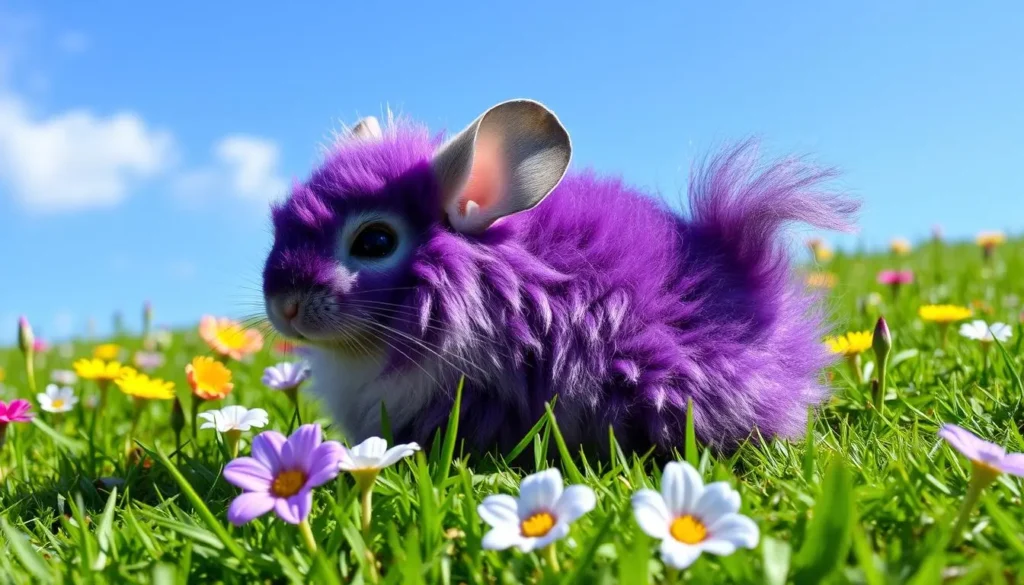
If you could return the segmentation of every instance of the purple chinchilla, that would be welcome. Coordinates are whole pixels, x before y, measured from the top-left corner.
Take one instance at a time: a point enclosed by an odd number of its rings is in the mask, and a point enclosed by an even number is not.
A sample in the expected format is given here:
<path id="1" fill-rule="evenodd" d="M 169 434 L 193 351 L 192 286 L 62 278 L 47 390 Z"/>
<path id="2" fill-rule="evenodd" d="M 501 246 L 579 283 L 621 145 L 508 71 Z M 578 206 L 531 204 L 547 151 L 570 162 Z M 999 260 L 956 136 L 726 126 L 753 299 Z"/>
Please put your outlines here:
<path id="1" fill-rule="evenodd" d="M 469 450 L 507 449 L 524 437 L 556 394 L 555 413 L 569 448 L 606 448 L 610 425 L 624 449 L 666 451 L 683 444 L 687 399 L 693 399 L 696 434 L 703 443 L 726 449 L 758 432 L 765 437 L 798 437 L 804 432 L 808 411 L 828 395 L 818 376 L 830 359 L 821 339 L 827 329 L 822 309 L 791 268 L 782 240 L 784 224 L 794 221 L 845 231 L 859 204 L 819 187 L 831 174 L 790 160 L 759 167 L 749 142 L 727 150 L 696 171 L 689 186 L 690 217 L 680 216 L 654 197 L 615 178 L 568 170 L 571 140 L 557 117 L 537 101 L 514 100 L 495 105 L 448 141 L 404 120 L 382 128 L 375 118 L 364 119 L 331 149 L 321 166 L 272 211 L 275 241 L 263 271 L 266 312 L 277 331 L 308 344 L 314 393 L 323 399 L 350 439 L 358 441 L 381 432 L 382 400 L 397 440 L 429 441 L 447 422 L 459 377 L 465 375 L 459 433 Z"/>

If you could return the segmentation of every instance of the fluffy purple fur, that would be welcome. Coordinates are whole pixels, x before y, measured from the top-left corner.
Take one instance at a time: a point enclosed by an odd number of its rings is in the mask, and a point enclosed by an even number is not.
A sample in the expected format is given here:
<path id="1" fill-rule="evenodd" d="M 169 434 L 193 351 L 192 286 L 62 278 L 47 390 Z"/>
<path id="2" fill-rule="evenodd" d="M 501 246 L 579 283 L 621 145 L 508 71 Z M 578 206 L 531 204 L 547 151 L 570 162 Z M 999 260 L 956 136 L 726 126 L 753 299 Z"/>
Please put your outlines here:
<path id="1" fill-rule="evenodd" d="M 369 317 L 391 328 L 386 374 L 415 371 L 435 353 L 445 357 L 425 372 L 435 383 L 423 409 L 393 429 L 397 440 L 427 441 L 447 422 L 459 376 L 466 374 L 459 432 L 470 450 L 506 449 L 518 442 L 544 413 L 544 404 L 558 395 L 555 412 L 570 447 L 606 445 L 609 425 L 627 450 L 682 448 L 687 400 L 692 398 L 697 436 L 703 443 L 726 449 L 758 432 L 765 437 L 800 437 L 809 411 L 829 394 L 818 375 L 831 358 L 821 340 L 827 329 L 822 309 L 793 271 L 784 246 L 783 229 L 788 222 L 804 222 L 821 228 L 846 229 L 857 203 L 820 189 L 828 174 L 792 160 L 759 167 L 751 143 L 742 144 L 711 160 L 695 173 L 689 187 L 690 218 L 681 217 L 655 198 L 614 178 L 571 170 L 539 207 L 505 218 L 478 237 L 456 233 L 447 226 L 429 161 L 440 141 L 421 127 L 401 123 L 379 140 L 340 143 L 316 172 L 273 212 L 276 240 L 265 267 L 264 284 L 267 295 L 318 287 L 330 289 L 342 306 L 388 306 Z M 333 254 L 336 233 L 347 214 L 382 210 L 403 216 L 418 239 L 409 259 L 389 274 L 354 275 L 341 290 Z"/>

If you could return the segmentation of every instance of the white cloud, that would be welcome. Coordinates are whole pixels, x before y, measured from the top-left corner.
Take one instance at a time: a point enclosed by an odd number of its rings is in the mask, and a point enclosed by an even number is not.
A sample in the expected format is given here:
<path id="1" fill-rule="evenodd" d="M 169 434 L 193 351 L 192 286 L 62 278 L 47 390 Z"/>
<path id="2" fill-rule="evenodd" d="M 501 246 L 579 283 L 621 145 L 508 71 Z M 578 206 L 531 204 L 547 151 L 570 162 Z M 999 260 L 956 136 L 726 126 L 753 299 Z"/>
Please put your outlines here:
<path id="1" fill-rule="evenodd" d="M 123 201 L 137 182 L 157 175 L 169 167 L 174 157 L 174 140 L 168 132 L 150 129 L 136 113 L 122 112 L 103 118 L 83 109 L 67 111 L 48 118 L 35 118 L 20 100 L 11 95 L 0 95 L 0 179 L 9 184 L 16 199 L 26 208 L 40 212 L 72 211 L 92 207 L 112 207 Z"/>
<path id="2" fill-rule="evenodd" d="M 67 31 L 58 38 L 57 44 L 60 49 L 69 54 L 76 54 L 81 53 L 88 49 L 90 42 L 89 38 L 83 33 L 79 31 Z"/>
<path id="3" fill-rule="evenodd" d="M 213 149 L 215 164 L 181 174 L 175 181 L 174 191 L 183 199 L 194 202 L 211 197 L 228 196 L 261 203 L 280 198 L 287 194 L 287 183 L 279 173 L 280 147 L 271 140 L 249 135 L 230 135 L 216 142 Z"/>

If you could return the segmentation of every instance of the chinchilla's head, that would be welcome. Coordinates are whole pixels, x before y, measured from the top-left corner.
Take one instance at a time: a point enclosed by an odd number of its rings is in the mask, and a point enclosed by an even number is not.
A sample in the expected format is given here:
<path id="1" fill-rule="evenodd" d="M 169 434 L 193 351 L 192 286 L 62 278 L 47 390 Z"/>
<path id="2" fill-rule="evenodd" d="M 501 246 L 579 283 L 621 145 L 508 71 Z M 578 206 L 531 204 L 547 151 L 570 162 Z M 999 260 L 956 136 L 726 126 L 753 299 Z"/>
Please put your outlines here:
<path id="1" fill-rule="evenodd" d="M 387 321 L 413 320 L 402 301 L 421 284 L 412 267 L 432 238 L 453 235 L 471 240 L 478 238 L 502 217 L 537 206 L 559 182 L 571 160 L 570 138 L 556 117 L 545 106 L 530 100 L 514 100 L 495 105 L 448 141 L 432 138 L 425 129 L 400 123 L 383 129 L 374 117 L 362 120 L 337 143 L 305 183 L 295 185 L 289 199 L 273 208 L 274 243 L 264 266 L 263 283 L 266 312 L 273 326 L 283 335 L 323 347 L 356 354 L 371 348 L 380 328 L 389 326 Z"/>

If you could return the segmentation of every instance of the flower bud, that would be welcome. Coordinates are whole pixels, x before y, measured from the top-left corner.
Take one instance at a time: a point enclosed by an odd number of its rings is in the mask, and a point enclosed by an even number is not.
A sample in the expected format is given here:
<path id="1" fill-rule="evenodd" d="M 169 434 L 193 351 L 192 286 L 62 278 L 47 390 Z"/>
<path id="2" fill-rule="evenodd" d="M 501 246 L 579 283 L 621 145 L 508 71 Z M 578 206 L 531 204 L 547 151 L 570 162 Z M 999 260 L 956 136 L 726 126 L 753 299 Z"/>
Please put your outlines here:
<path id="1" fill-rule="evenodd" d="M 26 317 L 22 315 L 19 319 L 18 334 L 18 344 L 21 351 L 26 354 L 34 351 L 35 341 L 32 329 Z"/>
<path id="2" fill-rule="evenodd" d="M 872 342 L 872 346 L 877 358 L 881 360 L 888 356 L 892 346 L 891 334 L 883 315 L 878 320 L 875 327 Z"/>
<path id="3" fill-rule="evenodd" d="M 181 403 L 179 398 L 175 397 L 173 404 L 170 423 L 171 428 L 176 434 L 180 434 L 185 425 L 185 417 Z"/>

